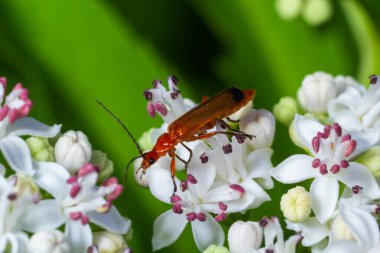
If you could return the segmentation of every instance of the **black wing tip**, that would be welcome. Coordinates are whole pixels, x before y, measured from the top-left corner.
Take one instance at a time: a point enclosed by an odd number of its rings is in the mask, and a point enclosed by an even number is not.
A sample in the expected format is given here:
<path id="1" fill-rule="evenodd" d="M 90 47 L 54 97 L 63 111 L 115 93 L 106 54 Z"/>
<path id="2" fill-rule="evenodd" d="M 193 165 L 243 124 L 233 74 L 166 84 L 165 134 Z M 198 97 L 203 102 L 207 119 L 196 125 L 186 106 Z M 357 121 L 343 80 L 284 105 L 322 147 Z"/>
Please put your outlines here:
<path id="1" fill-rule="evenodd" d="M 244 98 L 244 94 L 242 90 L 238 88 L 234 87 L 231 87 L 228 89 L 231 94 L 233 95 L 234 99 L 236 102 L 240 102 Z"/>

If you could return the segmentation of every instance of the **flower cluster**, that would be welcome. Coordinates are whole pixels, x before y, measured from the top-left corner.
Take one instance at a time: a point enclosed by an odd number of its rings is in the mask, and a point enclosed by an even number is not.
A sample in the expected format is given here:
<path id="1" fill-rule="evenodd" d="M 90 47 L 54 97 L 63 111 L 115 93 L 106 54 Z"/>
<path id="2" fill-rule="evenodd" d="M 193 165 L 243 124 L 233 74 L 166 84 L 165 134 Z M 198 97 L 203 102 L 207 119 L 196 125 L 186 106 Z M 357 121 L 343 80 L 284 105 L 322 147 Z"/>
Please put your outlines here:
<path id="1" fill-rule="evenodd" d="M 58 252 L 66 253 L 73 252 L 85 252 L 90 249 L 99 252 L 118 252 L 128 248 L 122 236 L 130 231 L 130 221 L 121 216 L 112 203 L 121 193 L 123 188 L 116 179 L 108 176 L 112 170 L 112 164 L 102 152 L 93 150 L 86 136 L 81 132 L 69 131 L 60 135 L 61 125 L 48 126 L 32 118 L 27 117 L 32 105 L 28 92 L 21 84 L 17 84 L 10 93 L 6 95 L 7 79 L 0 77 L 0 149 L 7 164 L 0 164 L 0 252 L 27 252 L 31 253 Z M 111 246 L 101 243 L 109 238 L 119 238 L 120 244 Z M 90 223 L 94 223 L 105 230 L 102 232 L 93 233 Z M 20 138 L 27 135 L 27 139 Z"/>
<path id="2" fill-rule="evenodd" d="M 378 252 L 380 248 L 380 234 L 376 217 L 380 212 L 380 177 L 380 76 L 370 75 L 370 85 L 368 89 L 350 77 L 342 76 L 335 77 L 321 71 L 305 77 L 298 91 L 297 100 L 291 97 L 282 98 L 274 108 L 274 115 L 278 121 L 288 126 L 291 139 L 295 144 L 305 150 L 307 154 L 294 154 L 273 167 L 271 161 L 275 121 L 270 111 L 251 109 L 251 103 L 206 132 L 233 131 L 237 129 L 255 137 L 250 140 L 238 135 L 217 134 L 205 139 L 185 143 L 192 151 L 181 145 L 176 145 L 176 166 L 180 171 L 173 180 L 178 190 L 173 193 L 173 183 L 170 171 L 171 159 L 167 154 L 150 167 L 145 175 L 137 170 L 136 181 L 148 189 L 157 199 L 170 205 L 170 209 L 157 218 L 153 226 L 153 250 L 158 250 L 171 244 L 177 240 L 188 223 L 191 227 L 195 243 L 201 252 L 252 252 L 295 253 L 297 244 L 310 248 L 312 252 L 320 253 L 341 252 Z M 165 132 L 170 123 L 192 108 L 196 103 L 182 98 L 177 79 L 173 75 L 169 79 L 169 90 L 165 89 L 160 81 L 153 81 L 154 87 L 143 93 L 148 102 L 147 111 L 152 117 L 157 113 L 162 116 L 165 122 L 160 129 L 152 129 L 139 140 L 144 150 L 150 150 L 160 135 Z M 286 239 L 277 217 L 265 217 L 258 222 L 236 221 L 230 228 L 228 234 L 228 248 L 223 247 L 225 239 L 221 224 L 232 213 L 244 213 L 272 199 L 265 190 L 273 188 L 273 178 L 283 184 L 303 183 L 296 186 L 283 195 L 280 203 L 287 227 L 296 233 Z M 135 170 L 139 168 L 140 160 L 135 161 Z"/>
<path id="3" fill-rule="evenodd" d="M 340 76 L 335 77 L 320 71 L 305 77 L 298 92 L 298 101 L 306 115 L 297 114 L 298 108 L 294 111 L 295 105 L 289 106 L 288 119 L 284 118 L 279 109 L 275 114 L 284 123 L 290 125 L 290 134 L 294 143 L 305 150 L 308 154 L 299 154 L 290 156 L 271 170 L 271 175 L 277 180 L 288 185 L 312 179 L 309 192 L 301 186 L 292 189 L 282 197 L 281 208 L 286 219 L 287 228 L 295 231 L 303 235 L 302 246 L 311 247 L 312 252 L 378 252 L 380 248 L 380 236 L 376 216 L 380 212 L 378 201 L 380 197 L 379 178 L 378 170 L 380 166 L 379 160 L 380 128 L 380 81 L 378 76 L 374 75 L 370 76 L 368 89 L 350 77 Z M 282 110 L 287 111 L 286 105 L 282 101 L 274 107 L 284 106 Z M 289 119 L 294 115 L 294 120 Z"/>
<path id="4" fill-rule="evenodd" d="M 251 140 L 238 134 L 231 137 L 224 134 L 218 134 L 206 139 L 185 143 L 185 145 L 191 148 L 191 157 L 189 150 L 180 145 L 176 146 L 176 153 L 180 159 L 176 159 L 177 168 L 184 169 L 185 165 L 181 160 L 186 161 L 191 158 L 185 172 L 178 173 L 183 179 L 174 178 L 178 191 L 173 194 L 173 185 L 169 169 L 170 160 L 169 156 L 162 157 L 159 161 L 149 168 L 146 175 L 140 179 L 141 175 L 137 174 L 136 179 L 143 185 L 149 187 L 150 192 L 158 199 L 171 205 L 171 209 L 160 216 L 154 222 L 152 243 L 154 251 L 167 246 L 177 240 L 187 224 L 191 225 L 195 242 L 199 250 L 204 250 L 210 245 L 223 245 L 225 238 L 224 233 L 219 223 L 224 221 L 229 214 L 243 212 L 257 207 L 270 198 L 264 189 L 271 189 L 274 185 L 269 173 L 272 168 L 271 158 L 272 152 L 270 147 L 272 143 L 274 134 L 274 117 L 269 111 L 251 109 L 252 104 L 249 103 L 231 116 L 233 123 L 228 121 L 219 123 L 212 129 L 206 132 L 231 130 L 239 119 L 240 130 L 255 137 Z M 166 131 L 167 125 L 193 107 L 194 102 L 182 98 L 178 85 L 178 79 L 172 75 L 168 80 L 169 90 L 165 89 L 160 81 L 153 81 L 153 88 L 144 92 L 145 97 L 148 101 L 148 112 L 152 117 L 155 111 L 164 118 L 165 124 L 159 129 L 150 130 L 141 141 L 145 149 L 152 149 L 147 143 L 154 144 L 158 136 Z M 135 165 L 136 169 L 141 161 L 137 160 Z"/>

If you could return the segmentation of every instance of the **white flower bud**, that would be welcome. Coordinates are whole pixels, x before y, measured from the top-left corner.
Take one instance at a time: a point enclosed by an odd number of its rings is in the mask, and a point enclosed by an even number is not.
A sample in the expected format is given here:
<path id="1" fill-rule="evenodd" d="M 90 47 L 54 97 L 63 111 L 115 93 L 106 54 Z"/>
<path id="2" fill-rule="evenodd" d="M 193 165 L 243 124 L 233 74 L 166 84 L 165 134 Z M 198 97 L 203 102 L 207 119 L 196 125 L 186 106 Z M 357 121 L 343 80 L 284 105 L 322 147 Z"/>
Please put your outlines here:
<path id="1" fill-rule="evenodd" d="M 94 244 L 97 245 L 99 253 L 119 253 L 124 252 L 124 250 L 128 247 L 123 238 L 120 234 L 117 234 L 106 231 L 101 231 L 103 232 L 97 232 L 93 233 Z"/>
<path id="2" fill-rule="evenodd" d="M 23 173 L 17 173 L 17 177 L 16 184 L 13 189 L 13 190 L 19 197 L 29 195 L 34 195 L 39 193 L 39 188 L 35 182 L 33 178 Z"/>
<path id="3" fill-rule="evenodd" d="M 375 146 L 362 153 L 362 154 L 357 160 L 357 161 L 367 167 L 373 175 L 374 177 L 379 178 L 380 176 L 380 146 Z"/>
<path id="4" fill-rule="evenodd" d="M 46 231 L 35 233 L 31 238 L 29 242 L 29 253 L 69 253 L 69 244 L 64 235 L 61 231 L 55 230 L 53 231 Z"/>
<path id="5" fill-rule="evenodd" d="M 288 126 L 289 126 L 292 121 L 293 120 L 295 115 L 298 111 L 298 108 L 297 103 L 295 99 L 291 97 L 282 97 L 276 105 L 274 106 L 273 111 L 275 118 L 280 122 Z"/>
<path id="6" fill-rule="evenodd" d="M 234 121 L 240 120 L 251 108 L 252 110 L 253 102 L 254 101 L 250 101 L 250 102 L 246 104 L 246 105 L 241 108 L 236 112 L 229 116 L 229 118 L 232 120 L 236 120 Z"/>
<path id="7" fill-rule="evenodd" d="M 352 234 L 345 223 L 342 217 L 339 214 L 334 220 L 331 226 L 331 230 L 334 240 L 355 240 L 354 236 Z"/>
<path id="8" fill-rule="evenodd" d="M 301 105 L 306 111 L 314 113 L 322 113 L 326 111 L 327 106 L 328 102 L 336 96 L 336 88 L 333 77 L 329 74 L 322 72 L 316 72 L 316 73 L 309 75 L 305 77 L 299 90 L 297 95 L 299 101 Z"/>
<path id="9" fill-rule="evenodd" d="M 106 179 L 109 178 L 113 171 L 113 162 L 107 158 L 107 155 L 101 151 L 97 150 L 93 150 L 91 160 L 90 158 L 90 163 L 91 163 L 99 167 L 100 171 L 98 177 L 98 182 L 102 182 Z"/>
<path id="10" fill-rule="evenodd" d="M 329 0 L 309 0 L 305 2 L 305 5 L 302 11 L 302 13 L 303 17 L 308 24 L 312 26 L 317 26 L 322 24 L 328 20 L 329 20 L 332 15 L 332 6 Z"/>
<path id="11" fill-rule="evenodd" d="M 273 141 L 275 129 L 275 121 L 274 117 L 271 112 L 263 109 L 256 110 L 252 109 L 247 112 L 239 122 L 240 130 L 248 134 L 256 136 L 251 140 L 247 140 L 250 145 L 255 149 L 270 147 Z"/>
<path id="12" fill-rule="evenodd" d="M 58 163 L 62 165 L 72 174 L 76 173 L 80 167 L 81 167 L 89 161 L 91 157 L 92 153 L 91 145 L 88 140 L 86 135 L 80 131 L 75 131 L 69 130 L 59 138 L 55 146 L 55 158 Z"/>
<path id="13" fill-rule="evenodd" d="M 263 232 L 261 226 L 256 222 L 249 222 L 237 221 L 233 223 L 228 232 L 228 238 L 229 248 L 231 253 L 241 253 L 248 252 L 251 250 L 259 248 L 262 242 L 263 236 Z"/>
<path id="14" fill-rule="evenodd" d="M 282 18 L 285 20 L 291 20 L 295 18 L 300 14 L 302 7 L 303 1 L 305 0 L 277 0 L 275 6 L 277 11 L 281 18 Z"/>
<path id="15" fill-rule="evenodd" d="M 201 253 L 229 253 L 229 250 L 226 248 L 222 246 L 212 245 L 210 245 L 206 250 Z"/>
<path id="16" fill-rule="evenodd" d="M 303 187 L 299 186 L 295 186 L 297 187 L 291 189 L 285 194 L 281 197 L 280 207 L 284 215 L 289 221 L 299 223 L 305 221 L 309 217 L 311 210 L 311 197 L 310 193 L 306 191 Z"/>
<path id="17" fill-rule="evenodd" d="M 352 87 L 352 86 L 359 89 L 364 89 L 364 86 L 363 86 L 356 81 L 356 80 L 349 76 L 348 76 L 339 75 L 334 78 L 335 87 L 336 87 L 337 96 L 343 92 L 347 87 Z"/>
<path id="18" fill-rule="evenodd" d="M 26 138 L 26 143 L 27 143 L 31 153 L 32 157 L 36 160 L 46 162 L 50 162 L 54 161 L 54 151 L 48 140 L 48 139 L 40 137 L 34 137 L 34 136 L 27 139 Z"/>

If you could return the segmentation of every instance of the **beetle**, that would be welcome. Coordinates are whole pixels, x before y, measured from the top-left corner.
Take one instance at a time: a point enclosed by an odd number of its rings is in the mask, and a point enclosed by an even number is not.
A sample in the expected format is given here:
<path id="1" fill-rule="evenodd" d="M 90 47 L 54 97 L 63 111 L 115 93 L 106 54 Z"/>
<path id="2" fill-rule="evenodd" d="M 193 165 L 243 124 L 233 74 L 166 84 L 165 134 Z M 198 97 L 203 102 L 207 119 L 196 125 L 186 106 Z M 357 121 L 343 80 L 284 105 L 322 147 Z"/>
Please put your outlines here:
<path id="1" fill-rule="evenodd" d="M 205 139 L 209 138 L 217 134 L 224 134 L 233 135 L 237 137 L 252 139 L 253 136 L 231 128 L 222 120 L 225 118 L 232 121 L 229 116 L 237 111 L 251 101 L 257 92 L 253 89 L 247 89 L 243 90 L 235 87 L 231 87 L 222 91 L 210 98 L 204 97 L 201 103 L 191 109 L 178 118 L 169 125 L 166 132 L 159 136 L 152 150 L 144 153 L 131 133 L 118 117 L 117 117 L 99 101 L 97 101 L 103 108 L 121 124 L 135 144 L 138 150 L 140 155 L 134 158 L 128 163 L 127 168 L 135 159 L 142 158 L 141 164 L 138 170 L 143 169 L 143 176 L 147 169 L 155 163 L 159 158 L 167 154 L 171 157 L 170 169 L 174 187 L 174 192 L 176 192 L 175 176 L 176 168 L 175 159 L 176 157 L 185 164 L 186 169 L 192 157 L 192 150 L 183 143 L 188 142 Z M 185 161 L 176 155 L 175 151 L 178 144 L 183 146 L 190 152 L 189 159 Z M 219 122 L 224 128 L 226 127 L 231 131 L 216 131 L 206 132 L 215 127 Z"/>

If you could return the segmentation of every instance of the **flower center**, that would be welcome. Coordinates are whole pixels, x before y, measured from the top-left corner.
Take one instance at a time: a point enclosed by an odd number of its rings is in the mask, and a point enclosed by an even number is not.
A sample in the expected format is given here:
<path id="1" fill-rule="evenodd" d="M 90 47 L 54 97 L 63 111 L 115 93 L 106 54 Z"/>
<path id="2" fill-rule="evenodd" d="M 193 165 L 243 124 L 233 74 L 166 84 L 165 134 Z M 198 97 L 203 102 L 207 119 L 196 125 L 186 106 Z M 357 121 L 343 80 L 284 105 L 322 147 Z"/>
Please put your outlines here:
<path id="1" fill-rule="evenodd" d="M 335 174 L 339 173 L 342 168 L 344 169 L 349 167 L 348 158 L 356 149 L 356 141 L 351 139 L 351 135 L 349 134 L 342 135 L 342 128 L 337 122 L 332 125 L 326 125 L 323 132 L 318 132 L 316 136 L 313 138 L 311 143 L 317 157 L 312 161 L 312 168 L 319 168 L 319 172 L 323 175 L 330 174 L 328 173 Z"/>

